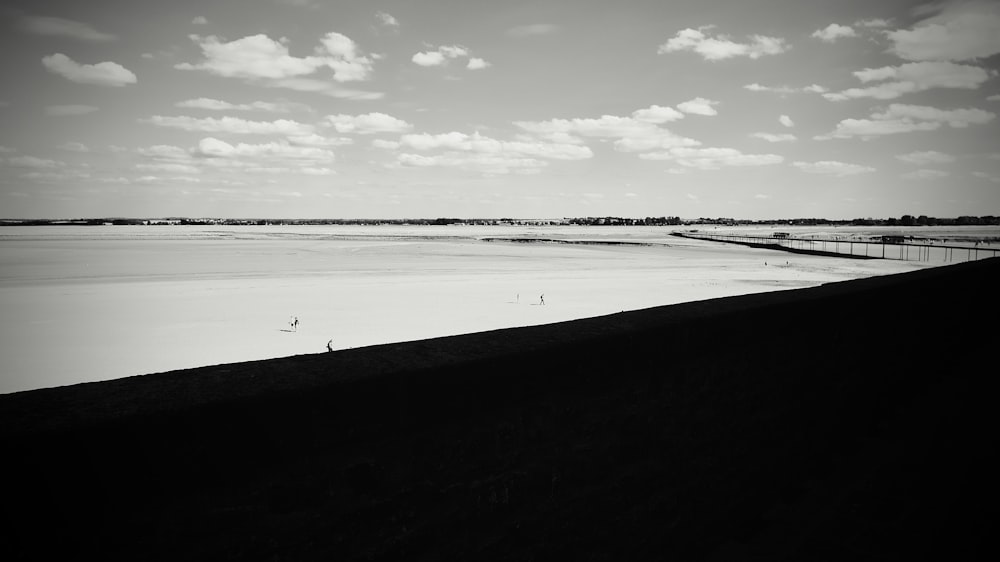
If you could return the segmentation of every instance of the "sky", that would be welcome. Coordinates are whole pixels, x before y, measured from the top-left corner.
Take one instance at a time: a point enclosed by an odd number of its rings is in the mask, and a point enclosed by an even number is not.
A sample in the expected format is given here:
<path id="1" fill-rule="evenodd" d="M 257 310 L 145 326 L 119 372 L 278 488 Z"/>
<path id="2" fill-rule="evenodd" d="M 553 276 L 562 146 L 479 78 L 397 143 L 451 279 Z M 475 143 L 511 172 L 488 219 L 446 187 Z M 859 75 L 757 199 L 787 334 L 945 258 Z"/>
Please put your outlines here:
<path id="1" fill-rule="evenodd" d="M 216 0 L 157 2 L 143 0 L 33 1 L 7 0 L 0 9 L 0 218 L 197 217 L 346 218 L 664 216 L 763 219 L 817 217 L 836 219 L 1000 214 L 1000 0 L 905 1 L 901 0 L 647 0 L 504 0 Z"/>

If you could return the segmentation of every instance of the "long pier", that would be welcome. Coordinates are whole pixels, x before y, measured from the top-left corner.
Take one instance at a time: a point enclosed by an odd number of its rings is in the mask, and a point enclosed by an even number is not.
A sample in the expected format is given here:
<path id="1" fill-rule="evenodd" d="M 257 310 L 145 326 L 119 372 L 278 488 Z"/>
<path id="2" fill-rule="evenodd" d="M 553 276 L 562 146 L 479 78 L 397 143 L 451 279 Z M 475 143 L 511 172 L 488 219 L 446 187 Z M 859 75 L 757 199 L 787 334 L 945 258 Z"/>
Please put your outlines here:
<path id="1" fill-rule="evenodd" d="M 907 261 L 937 261 L 943 263 L 979 260 L 996 256 L 1000 248 L 989 247 L 983 248 L 978 245 L 965 245 L 914 243 L 903 240 L 887 240 L 887 237 L 877 241 L 807 238 L 799 238 L 784 236 L 768 236 L 706 233 L 702 232 L 673 232 L 673 236 L 702 240 L 736 244 L 752 247 L 770 249 L 802 254 L 821 255 L 859 259 L 893 259 Z"/>

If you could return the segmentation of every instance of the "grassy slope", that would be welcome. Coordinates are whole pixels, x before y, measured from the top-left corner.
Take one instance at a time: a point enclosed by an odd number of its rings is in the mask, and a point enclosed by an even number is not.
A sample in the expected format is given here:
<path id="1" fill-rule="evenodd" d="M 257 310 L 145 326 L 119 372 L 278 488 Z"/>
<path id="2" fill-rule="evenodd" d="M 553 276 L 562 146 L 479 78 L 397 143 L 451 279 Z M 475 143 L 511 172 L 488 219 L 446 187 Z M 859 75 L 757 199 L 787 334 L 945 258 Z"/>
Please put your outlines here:
<path id="1" fill-rule="evenodd" d="M 980 516 L 996 499 L 991 385 L 997 363 L 988 348 L 998 308 L 994 293 L 1000 259 L 800 290 L 698 302 L 552 325 L 177 372 L 0 396 L 0 444 L 6 453 L 5 544 L 16 560 L 96 551 L 111 559 L 477 559 L 547 560 L 570 556 L 577 560 L 676 559 L 905 559 L 967 554 L 987 544 L 988 523 Z"/>

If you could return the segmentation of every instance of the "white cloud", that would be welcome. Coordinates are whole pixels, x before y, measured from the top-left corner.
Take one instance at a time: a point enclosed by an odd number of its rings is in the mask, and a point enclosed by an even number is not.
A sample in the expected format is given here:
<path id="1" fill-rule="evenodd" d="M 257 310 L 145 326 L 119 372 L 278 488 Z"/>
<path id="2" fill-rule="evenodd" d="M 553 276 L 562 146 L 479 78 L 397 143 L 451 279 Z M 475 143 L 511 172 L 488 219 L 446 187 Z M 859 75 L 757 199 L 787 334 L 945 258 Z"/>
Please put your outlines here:
<path id="1" fill-rule="evenodd" d="M 804 172 L 815 174 L 828 175 L 839 177 L 843 177 L 873 172 L 876 170 L 872 167 L 835 161 L 822 161 L 812 162 L 797 161 L 792 163 L 792 165 Z"/>
<path id="2" fill-rule="evenodd" d="M 890 22 L 883 18 L 874 18 L 866 20 L 860 20 L 854 24 L 859 27 L 872 28 L 884 28 L 889 26 Z"/>
<path id="3" fill-rule="evenodd" d="M 398 28 L 400 25 L 397 19 L 391 15 L 382 11 L 380 11 L 375 14 L 375 16 L 383 26 L 394 28 Z"/>
<path id="4" fill-rule="evenodd" d="M 712 106 L 716 105 L 720 102 L 711 100 L 704 98 L 698 97 L 691 100 L 678 104 L 677 108 L 686 113 L 707 116 L 714 116 L 718 113 Z"/>
<path id="5" fill-rule="evenodd" d="M 353 115 L 340 114 L 327 116 L 326 121 L 341 133 L 358 133 L 362 134 L 383 133 L 401 133 L 411 129 L 412 125 L 405 121 L 383 113 L 375 112 L 361 115 Z"/>
<path id="6" fill-rule="evenodd" d="M 811 34 L 811 37 L 819 39 L 825 42 L 831 43 L 835 41 L 839 38 L 852 37 L 856 37 L 857 35 L 853 28 L 849 26 L 840 25 L 835 23 L 832 23 L 823 29 L 818 30 Z"/>
<path id="7" fill-rule="evenodd" d="M 548 166 L 546 162 L 537 159 L 512 156 L 501 154 L 469 153 L 458 153 L 450 152 L 441 155 L 429 156 L 407 153 L 400 154 L 397 158 L 399 164 L 411 167 L 451 167 L 481 172 L 488 174 L 530 173 L 537 173 L 541 168 Z"/>
<path id="8" fill-rule="evenodd" d="M 558 30 L 558 26 L 551 24 L 540 23 L 536 24 L 529 24 L 518 26 L 511 28 L 506 31 L 507 35 L 517 37 L 521 37 L 539 35 L 545 35 L 550 34 Z"/>
<path id="9" fill-rule="evenodd" d="M 238 78 L 253 81 L 269 82 L 273 85 L 280 85 L 279 81 L 307 76 L 325 68 L 333 70 L 333 80 L 337 82 L 359 81 L 368 80 L 373 70 L 373 60 L 361 54 L 355 42 L 343 34 L 331 32 L 320 38 L 320 45 L 314 48 L 314 54 L 303 57 L 292 56 L 287 46 L 288 40 L 284 38 L 275 41 L 263 33 L 223 43 L 217 36 L 202 37 L 195 35 L 190 36 L 201 48 L 204 60 L 197 64 L 185 63 L 176 64 L 175 68 L 183 70 L 199 70 L 220 76 Z"/>
<path id="10" fill-rule="evenodd" d="M 594 154 L 589 147 L 572 144 L 560 144 L 544 142 L 503 141 L 480 135 L 478 132 L 471 135 L 458 132 L 451 132 L 437 135 L 425 134 L 406 134 L 399 139 L 401 145 L 418 150 L 427 150 L 440 149 L 491 154 L 503 154 L 513 158 L 524 157 L 535 157 L 564 160 L 575 160 L 591 158 Z"/>
<path id="11" fill-rule="evenodd" d="M 236 104 L 220 100 L 201 97 L 203 98 L 191 99 L 176 103 L 175 106 L 181 108 L 190 108 L 217 111 L 266 111 L 271 112 L 286 113 L 291 111 L 293 104 L 256 101 L 250 103 Z"/>
<path id="12" fill-rule="evenodd" d="M 939 179 L 950 175 L 948 172 L 934 169 L 920 169 L 902 174 L 901 177 L 905 179 L 916 180 L 926 180 Z"/>
<path id="13" fill-rule="evenodd" d="M 955 161 L 955 157 L 951 155 L 932 150 L 930 151 L 917 151 L 906 154 L 897 155 L 896 158 L 904 162 L 916 165 L 939 164 L 951 163 Z"/>
<path id="14" fill-rule="evenodd" d="M 516 126 L 535 135 L 552 140 L 561 140 L 571 145 L 575 137 L 590 137 L 604 139 L 616 139 L 614 145 L 616 150 L 624 152 L 638 152 L 652 150 L 661 150 L 677 147 L 701 145 L 698 141 L 678 135 L 666 129 L 657 126 L 656 123 L 665 119 L 676 117 L 665 108 L 654 106 L 643 110 L 638 110 L 630 117 L 604 115 L 599 118 L 556 119 L 537 122 L 513 122 Z"/>
<path id="15" fill-rule="evenodd" d="M 473 70 L 482 69 L 491 66 L 491 64 L 481 58 L 473 57 L 469 59 L 467 66 L 468 69 Z"/>
<path id="16" fill-rule="evenodd" d="M 868 68 L 853 73 L 862 83 L 882 82 L 874 86 L 866 88 L 853 88 L 840 92 L 823 94 L 825 98 L 834 101 L 868 97 L 878 99 L 894 99 L 904 94 L 918 92 L 936 88 L 975 89 L 988 80 L 990 75 L 987 71 L 979 67 L 948 62 L 925 61 L 878 68 Z"/>
<path id="17" fill-rule="evenodd" d="M 986 98 L 987 101 L 1000 101 L 1000 94 L 995 94 L 997 95 L 991 95 Z"/>
<path id="18" fill-rule="evenodd" d="M 795 126 L 794 121 L 787 115 L 781 115 L 778 120 L 784 127 L 791 128 Z"/>
<path id="19" fill-rule="evenodd" d="M 903 29 L 887 32 L 886 36 L 893 44 L 890 51 L 904 59 L 914 61 L 960 61 L 987 58 L 1000 52 L 1000 4 L 992 0 L 952 0 L 932 5 L 935 14 L 919 22 L 910 29 Z"/>
<path id="20" fill-rule="evenodd" d="M 264 84 L 271 87 L 285 88 L 303 92 L 316 93 L 342 99 L 363 100 L 374 100 L 384 98 L 384 93 L 345 88 L 326 80 L 307 78 L 286 78 L 267 82 Z"/>
<path id="21" fill-rule="evenodd" d="M 788 133 L 782 134 L 774 134 L 763 132 L 759 132 L 750 135 L 755 138 L 759 138 L 773 143 L 780 142 L 792 142 L 797 140 L 797 137 L 793 134 Z"/>
<path id="22" fill-rule="evenodd" d="M 945 124 L 955 128 L 964 128 L 972 124 L 985 124 L 995 117 L 994 113 L 975 108 L 943 110 L 934 107 L 899 104 L 891 104 L 885 111 L 873 113 L 869 119 L 846 119 L 841 121 L 832 133 L 816 137 L 817 140 L 827 140 L 831 138 L 848 138 L 855 137 L 868 138 L 885 135 L 911 132 L 936 130 Z"/>
<path id="23" fill-rule="evenodd" d="M 22 19 L 22 27 L 29 32 L 40 35 L 68 37 L 85 41 L 102 42 L 112 41 L 117 38 L 113 35 L 98 31 L 88 24 L 72 20 L 57 17 L 27 16 Z"/>
<path id="24" fill-rule="evenodd" d="M 347 137 L 328 137 L 313 133 L 314 134 L 296 135 L 288 136 L 288 141 L 295 145 L 321 147 L 327 148 L 354 144 L 354 139 Z"/>
<path id="25" fill-rule="evenodd" d="M 433 66 L 442 66 L 448 64 L 449 60 L 465 57 L 469 57 L 466 67 L 471 70 L 483 69 L 491 65 L 480 57 L 472 57 L 468 49 L 462 46 L 456 45 L 443 45 L 434 50 L 415 53 L 411 59 L 415 64 L 426 67 Z"/>
<path id="26" fill-rule="evenodd" d="M 135 169 L 147 172 L 162 172 L 188 174 L 197 174 L 201 172 L 198 167 L 188 164 L 165 162 L 158 163 L 139 163 L 135 165 Z"/>
<path id="27" fill-rule="evenodd" d="M 638 155 L 641 159 L 652 160 L 669 160 L 685 167 L 706 170 L 713 170 L 730 167 L 760 166 L 778 164 L 785 160 L 782 156 L 774 154 L 745 154 L 738 150 L 731 148 L 702 147 L 697 148 L 687 147 L 675 147 L 667 151 L 647 153 Z"/>
<path id="28" fill-rule="evenodd" d="M 745 89 L 757 92 L 768 92 L 777 93 L 783 95 L 798 93 L 825 93 L 827 89 L 819 85 L 813 84 L 809 86 L 801 87 L 777 86 L 775 87 L 762 85 L 758 83 L 753 83 L 744 86 Z"/>
<path id="29" fill-rule="evenodd" d="M 708 36 L 703 32 L 714 26 L 706 26 L 698 29 L 688 28 L 680 31 L 672 38 L 658 47 L 658 54 L 662 54 L 680 51 L 692 51 L 697 53 L 707 60 L 721 60 L 734 57 L 745 56 L 754 59 L 767 55 L 775 55 L 787 51 L 790 47 L 784 39 L 759 35 L 751 35 L 749 43 L 740 43 L 732 41 L 726 36 L 722 35 L 715 37 Z"/>
<path id="30" fill-rule="evenodd" d="M 208 23 L 208 19 L 203 16 L 197 16 L 192 20 L 192 24 L 195 25 L 207 25 Z"/>
<path id="31" fill-rule="evenodd" d="M 306 135 L 312 133 L 312 127 L 292 120 L 260 121 L 251 121 L 232 117 L 212 118 L 196 118 L 188 116 L 165 116 L 155 115 L 144 121 L 158 126 L 196 132 L 244 134 L 265 134 Z"/>
<path id="32" fill-rule="evenodd" d="M 100 108 L 94 106 L 79 104 L 74 104 L 70 105 L 64 105 L 46 106 L 45 111 L 46 115 L 53 116 L 74 116 L 87 114 L 98 111 Z"/>
<path id="33" fill-rule="evenodd" d="M 397 149 L 401 146 L 401 143 L 397 141 L 391 141 L 383 139 L 374 139 L 372 142 L 372 146 L 378 148 L 394 150 Z"/>
<path id="34" fill-rule="evenodd" d="M 634 111 L 631 116 L 638 120 L 656 124 L 660 124 L 684 118 L 684 114 L 677 110 L 669 107 L 664 107 L 656 105 L 652 105 L 648 108 L 642 109 Z"/>
<path id="35" fill-rule="evenodd" d="M 103 62 L 95 64 L 81 64 L 74 61 L 62 53 L 57 53 L 42 58 L 42 63 L 49 71 L 59 75 L 71 81 L 79 83 L 118 87 L 136 83 L 138 78 L 133 73 L 124 67 L 114 62 Z"/>
<path id="36" fill-rule="evenodd" d="M 234 145 L 212 137 L 202 138 L 197 147 L 196 153 L 203 156 L 218 158 L 245 158 L 255 160 L 263 158 L 271 158 L 330 162 L 334 160 L 335 156 L 333 152 L 322 148 L 299 146 L 284 142 L 272 142 L 257 144 L 239 143 Z"/>

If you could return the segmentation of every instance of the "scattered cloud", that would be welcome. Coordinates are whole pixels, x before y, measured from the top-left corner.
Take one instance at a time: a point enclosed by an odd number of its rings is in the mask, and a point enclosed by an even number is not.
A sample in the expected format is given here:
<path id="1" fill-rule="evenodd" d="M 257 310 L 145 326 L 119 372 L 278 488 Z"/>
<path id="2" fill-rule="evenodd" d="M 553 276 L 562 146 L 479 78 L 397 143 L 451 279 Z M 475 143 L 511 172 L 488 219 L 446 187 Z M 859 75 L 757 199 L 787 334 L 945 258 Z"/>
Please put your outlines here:
<path id="1" fill-rule="evenodd" d="M 936 151 L 917 151 L 906 154 L 897 155 L 896 158 L 904 162 L 916 165 L 939 164 L 945 164 L 954 162 L 956 160 L 954 156 Z"/>
<path id="2" fill-rule="evenodd" d="M 299 104 L 256 101 L 248 103 L 236 104 L 220 100 L 201 97 L 203 98 L 191 99 L 175 103 L 176 107 L 183 108 L 202 109 L 216 111 L 262 111 L 282 113 L 286 113 L 292 111 L 294 107 L 299 107 Z"/>
<path id="3" fill-rule="evenodd" d="M 930 131 L 935 130 L 946 124 L 954 128 L 965 128 L 972 124 L 985 124 L 995 117 L 994 113 L 975 108 L 944 110 L 932 107 L 900 104 L 891 104 L 885 111 L 874 113 L 867 119 L 846 119 L 841 121 L 832 133 L 816 137 L 817 140 L 827 140 L 831 138 L 850 138 L 854 137 L 869 138 L 886 135 L 920 131 Z"/>
<path id="4" fill-rule="evenodd" d="M 780 115 L 778 119 L 779 123 L 788 128 L 791 128 L 795 126 L 794 122 L 788 115 Z"/>
<path id="5" fill-rule="evenodd" d="M 491 154 L 503 154 L 516 157 L 536 157 L 561 160 L 578 160 L 594 157 L 590 148 L 574 144 L 561 144 L 546 142 L 502 141 L 481 135 L 477 132 L 472 135 L 456 132 L 441 134 L 409 134 L 401 136 L 400 143 L 406 147 L 419 150 L 441 149 Z"/>
<path id="6" fill-rule="evenodd" d="M 668 160 L 685 167 L 703 170 L 715 170 L 728 167 L 760 166 L 778 164 L 785 160 L 782 156 L 774 154 L 745 154 L 734 148 L 694 147 L 674 147 L 667 151 L 646 153 L 638 155 L 641 159 L 652 160 Z"/>
<path id="7" fill-rule="evenodd" d="M 747 43 L 734 42 L 724 35 L 714 37 L 704 34 L 708 30 L 715 26 L 705 26 L 698 29 L 687 28 L 676 33 L 676 35 L 658 48 L 658 54 L 663 54 L 681 51 L 692 51 L 700 55 L 706 60 L 714 61 L 743 56 L 756 59 L 766 55 L 775 55 L 787 51 L 790 47 L 784 39 L 760 35 L 751 35 Z"/>
<path id="8" fill-rule="evenodd" d="M 455 59 L 463 57 L 469 57 L 466 67 L 471 70 L 483 69 L 491 65 L 481 58 L 471 56 L 469 50 L 463 46 L 455 45 L 443 45 L 434 50 L 419 52 L 413 55 L 411 59 L 415 64 L 426 67 L 447 65 L 449 61 Z"/>
<path id="9" fill-rule="evenodd" d="M 799 93 L 816 93 L 820 94 L 825 93 L 827 89 L 819 85 L 813 84 L 809 86 L 802 87 L 776 86 L 767 86 L 755 83 L 743 86 L 745 89 L 757 92 L 768 92 L 777 93 L 783 95 Z"/>
<path id="10" fill-rule="evenodd" d="M 510 28 L 505 32 L 508 36 L 519 37 L 543 35 L 551 34 L 558 30 L 558 26 L 552 24 L 540 23 L 517 26 Z"/>
<path id="11" fill-rule="evenodd" d="M 51 116 L 72 116 L 83 115 L 98 111 L 100 109 L 94 106 L 78 104 L 71 105 L 62 105 L 46 106 L 45 111 L 46 115 Z"/>
<path id="12" fill-rule="evenodd" d="M 1000 52 L 1000 4 L 992 0 L 951 0 L 930 5 L 931 16 L 919 21 L 910 29 L 902 29 L 886 32 L 886 36 L 892 43 L 891 52 L 906 60 L 915 61 L 962 61 L 987 58 Z"/>
<path id="13" fill-rule="evenodd" d="M 24 16 L 21 21 L 22 28 L 31 33 L 39 35 L 67 37 L 90 42 L 106 42 L 115 40 L 117 36 L 99 31 L 88 24 L 63 18 L 39 16 Z"/>
<path id="14" fill-rule="evenodd" d="M 939 179 L 951 175 L 946 171 L 931 169 L 919 169 L 917 170 L 901 174 L 901 178 L 912 180 L 928 180 Z"/>
<path id="15" fill-rule="evenodd" d="M 922 61 L 878 68 L 869 68 L 852 73 L 863 83 L 878 82 L 877 85 L 865 88 L 853 88 L 839 92 L 822 94 L 827 100 L 840 101 L 857 98 L 894 99 L 904 94 L 918 92 L 936 88 L 976 89 L 988 80 L 991 75 L 981 67 L 938 61 Z"/>
<path id="16" fill-rule="evenodd" d="M 260 121 L 252 121 L 227 116 L 220 118 L 196 118 L 188 116 L 167 116 L 156 115 L 141 121 L 162 127 L 179 129 L 192 132 L 245 134 L 263 134 L 306 135 L 312 133 L 312 127 L 292 120 Z"/>
<path id="17" fill-rule="evenodd" d="M 670 107 L 666 107 L 653 105 L 648 108 L 637 110 L 632 113 L 633 117 L 638 120 L 650 123 L 660 124 L 685 118 L 684 114 L 677 110 Z"/>
<path id="18" fill-rule="evenodd" d="M 820 161 L 812 162 L 796 161 L 791 164 L 802 171 L 808 173 L 843 177 L 873 172 L 877 170 L 872 167 L 836 161 Z"/>
<path id="19" fill-rule="evenodd" d="M 780 134 L 774 134 L 763 132 L 758 132 L 750 135 L 755 138 L 759 138 L 773 143 L 782 142 L 792 142 L 797 140 L 797 137 L 793 134 L 788 133 Z"/>
<path id="20" fill-rule="evenodd" d="M 333 70 L 332 80 L 339 83 L 368 80 L 373 72 L 373 59 L 362 55 L 355 42 L 345 35 L 335 32 L 330 32 L 323 36 L 311 55 L 300 57 L 290 54 L 286 39 L 274 40 L 262 33 L 224 43 L 216 36 L 201 37 L 196 35 L 189 36 L 202 50 L 203 60 L 198 63 L 181 63 L 174 65 L 177 69 L 202 71 L 219 76 L 235 78 L 266 85 L 336 95 L 337 89 L 327 80 L 305 78 L 323 69 Z"/>
<path id="21" fill-rule="evenodd" d="M 384 133 L 401 133 L 412 129 L 412 125 L 405 121 L 383 113 L 374 112 L 361 115 L 353 115 L 340 114 L 327 116 L 326 122 L 333 126 L 339 133 L 357 133 L 361 134 Z"/>
<path id="22" fill-rule="evenodd" d="M 375 16 L 381 25 L 392 28 L 397 28 L 401 25 L 396 18 L 389 14 L 380 10 L 379 12 L 376 12 Z"/>
<path id="23" fill-rule="evenodd" d="M 468 60 L 467 68 L 471 70 L 483 69 L 492 65 L 480 57 L 473 57 Z"/>
<path id="24" fill-rule="evenodd" d="M 823 29 L 818 30 L 811 34 L 811 37 L 819 39 L 824 42 L 831 43 L 835 42 L 839 38 L 854 37 L 858 36 L 852 27 L 832 23 Z"/>
<path id="25" fill-rule="evenodd" d="M 137 81 L 136 75 L 124 67 L 114 62 L 103 62 L 92 65 L 78 63 L 61 53 L 56 53 L 42 58 L 42 64 L 51 72 L 74 82 L 88 84 L 118 87 L 136 83 Z"/>
<path id="26" fill-rule="evenodd" d="M 59 161 L 31 156 L 24 155 L 11 157 L 7 159 L 8 164 L 12 166 L 36 169 L 51 169 L 64 167 L 65 163 Z"/>
<path id="27" fill-rule="evenodd" d="M 231 144 L 213 137 L 206 137 L 201 140 L 194 151 L 195 155 L 217 158 L 245 158 L 253 160 L 264 158 L 272 158 L 326 162 L 332 162 L 336 156 L 332 151 L 318 147 L 300 146 L 284 142 L 271 142 L 256 144 L 241 143 Z"/>
<path id="28" fill-rule="evenodd" d="M 701 145 L 699 141 L 678 135 L 649 121 L 634 117 L 625 117 L 604 115 L 599 118 L 556 119 L 545 121 L 518 121 L 513 123 L 523 130 L 547 139 L 581 137 L 589 137 L 607 139 L 616 139 L 614 145 L 616 150 L 627 152 L 668 149 L 674 147 Z M 640 115 L 646 116 L 643 112 L 649 110 L 639 110 Z"/>
<path id="29" fill-rule="evenodd" d="M 208 23 L 208 19 L 203 16 L 197 16 L 192 20 L 192 24 L 195 25 L 207 25 Z"/>
<path id="30" fill-rule="evenodd" d="M 996 95 L 991 95 L 986 98 L 987 101 L 1000 101 L 1000 94 L 994 94 Z"/>
<path id="31" fill-rule="evenodd" d="M 719 113 L 712 107 L 720 103 L 717 101 L 711 100 L 704 98 L 698 97 L 691 100 L 678 104 L 677 107 L 679 110 L 689 114 L 693 114 L 707 116 L 713 116 Z"/>

